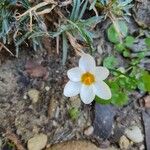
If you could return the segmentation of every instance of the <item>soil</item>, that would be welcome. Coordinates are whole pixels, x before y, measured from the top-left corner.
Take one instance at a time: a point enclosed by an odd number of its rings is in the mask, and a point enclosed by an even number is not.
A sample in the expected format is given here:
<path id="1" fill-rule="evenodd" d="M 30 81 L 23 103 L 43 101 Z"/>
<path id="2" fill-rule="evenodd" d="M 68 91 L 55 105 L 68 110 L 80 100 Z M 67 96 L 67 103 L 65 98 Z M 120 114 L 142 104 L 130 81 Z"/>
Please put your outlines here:
<path id="1" fill-rule="evenodd" d="M 79 104 L 80 115 L 76 121 L 72 120 L 69 116 L 68 111 L 72 106 L 71 100 L 63 96 L 63 88 L 68 80 L 66 73 L 68 69 L 77 65 L 78 59 L 71 48 L 69 50 L 69 54 L 65 66 L 62 65 L 61 55 L 56 54 L 54 50 L 48 55 L 43 52 L 29 52 L 26 48 L 22 48 L 18 58 L 10 57 L 3 57 L 0 67 L 0 140 L 3 144 L 3 146 L 10 141 L 5 134 L 9 130 L 14 133 L 25 149 L 27 146 L 27 141 L 37 133 L 45 133 L 48 137 L 48 146 L 65 141 L 81 139 L 92 141 L 94 143 L 99 147 L 106 147 L 113 146 L 119 148 L 118 142 L 121 136 L 124 135 L 124 129 L 134 125 L 140 127 L 144 135 L 143 122 L 141 117 L 141 113 L 144 109 L 141 104 L 142 102 L 141 98 L 143 97 L 145 93 L 141 93 L 137 91 L 131 94 L 129 102 L 127 105 L 121 108 L 116 108 L 116 115 L 113 124 L 113 129 L 109 138 L 105 140 L 100 139 L 93 135 L 91 136 L 84 135 L 84 130 L 93 124 L 94 104 L 90 105 Z M 105 31 L 111 22 L 107 20 L 103 24 L 97 27 L 97 30 L 100 34 L 98 38 L 93 41 L 96 48 L 100 44 L 103 51 L 95 51 L 94 56 L 99 66 L 103 57 L 109 54 L 114 53 L 112 49 L 112 45 L 106 41 Z M 44 67 L 45 67 L 48 73 L 48 77 L 44 78 L 43 76 L 37 77 L 31 76 L 26 70 L 25 65 L 30 60 L 37 62 Z M 27 93 L 32 89 L 37 89 L 40 93 L 37 104 L 32 102 Z M 139 31 L 139 27 L 133 19 L 130 23 L 130 33 L 135 34 Z M 144 142 L 137 144 L 130 143 L 129 150 L 139 150 L 144 144 Z M 116 54 L 116 55 L 120 62 L 120 66 L 125 66 L 126 62 L 121 57 Z M 143 60 L 142 64 L 148 71 L 150 62 Z M 144 59 L 149 60 L 149 55 Z M 136 29 L 133 32 L 132 28 Z M 77 96 L 75 99 L 79 99 Z"/>

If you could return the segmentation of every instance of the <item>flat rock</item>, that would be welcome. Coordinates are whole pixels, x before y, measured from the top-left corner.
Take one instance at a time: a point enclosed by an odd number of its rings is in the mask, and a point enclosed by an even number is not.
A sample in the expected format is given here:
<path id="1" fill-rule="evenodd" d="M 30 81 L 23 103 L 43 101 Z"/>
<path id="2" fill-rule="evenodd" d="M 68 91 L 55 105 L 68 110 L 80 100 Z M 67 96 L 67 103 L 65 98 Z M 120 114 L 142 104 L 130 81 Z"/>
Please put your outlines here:
<path id="1" fill-rule="evenodd" d="M 150 141 L 150 113 L 148 113 L 144 111 L 143 110 L 142 115 L 144 123 L 145 136 L 146 142 L 146 146 L 147 150 L 149 150 L 150 148 L 150 144 L 149 139 Z"/>
<path id="2" fill-rule="evenodd" d="M 94 130 L 93 126 L 90 126 L 84 130 L 84 134 L 87 136 L 93 135 L 92 134 Z"/>
<path id="3" fill-rule="evenodd" d="M 150 6 L 149 8 L 150 4 L 150 1 L 148 0 L 140 0 L 140 2 L 137 2 L 134 8 L 135 18 L 135 20 L 138 24 L 139 25 L 145 28 L 150 27 L 150 16 L 149 18 L 150 14 Z"/>
<path id="4" fill-rule="evenodd" d="M 46 149 L 47 150 L 117 150 L 113 147 L 112 147 L 105 149 L 98 148 L 97 146 L 89 141 L 83 141 L 77 140 L 79 141 L 69 141 L 61 143 L 56 144 L 51 147 Z"/>
<path id="5" fill-rule="evenodd" d="M 30 139 L 29 140 L 27 144 L 28 150 L 41 150 L 46 146 L 47 140 L 47 135 L 40 133 L 42 134 L 38 134 L 33 137 Z"/>
<path id="6" fill-rule="evenodd" d="M 126 136 L 132 141 L 135 143 L 139 143 L 143 141 L 144 139 L 143 135 L 140 128 L 137 126 L 133 126 L 131 127 L 126 129 L 125 132 Z"/>
<path id="7" fill-rule="evenodd" d="M 93 127 L 94 125 L 94 135 L 100 137 L 98 138 L 106 139 L 111 135 L 113 122 L 114 121 L 114 117 L 116 113 L 116 111 L 114 107 L 110 105 L 106 105 L 105 107 L 105 105 L 95 104 L 95 117 Z"/>

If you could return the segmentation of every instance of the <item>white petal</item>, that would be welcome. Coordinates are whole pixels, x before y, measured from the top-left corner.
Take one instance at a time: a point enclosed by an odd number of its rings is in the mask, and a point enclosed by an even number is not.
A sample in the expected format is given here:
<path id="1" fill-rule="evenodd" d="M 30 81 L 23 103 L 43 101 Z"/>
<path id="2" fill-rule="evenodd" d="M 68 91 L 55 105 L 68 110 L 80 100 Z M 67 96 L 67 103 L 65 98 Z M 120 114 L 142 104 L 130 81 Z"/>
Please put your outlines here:
<path id="1" fill-rule="evenodd" d="M 81 70 L 85 71 L 88 72 L 86 71 L 90 72 L 94 72 L 96 66 L 94 58 L 90 55 L 88 54 L 83 54 L 80 59 L 79 62 L 79 68 L 81 68 Z"/>
<path id="2" fill-rule="evenodd" d="M 89 104 L 94 100 L 95 96 L 94 92 L 93 91 L 93 87 L 91 86 L 82 85 L 80 93 L 81 100 L 86 104 Z"/>
<path id="3" fill-rule="evenodd" d="M 107 99 L 106 100 L 110 99 L 112 95 L 111 96 L 111 91 L 109 87 L 105 82 L 101 81 L 98 81 L 100 82 L 95 82 L 97 83 L 93 84 L 93 89 L 95 94 L 99 97 L 103 99 Z"/>
<path id="4" fill-rule="evenodd" d="M 109 73 L 109 70 L 105 67 L 97 67 L 95 68 L 95 72 L 96 80 L 100 81 L 98 80 L 104 80 L 108 77 Z"/>
<path id="5" fill-rule="evenodd" d="M 76 68 L 73 68 L 69 70 L 68 70 L 67 74 L 70 80 L 76 82 L 77 82 L 81 80 L 81 76 L 82 72 L 80 68 L 78 67 L 74 67 Z"/>
<path id="6" fill-rule="evenodd" d="M 81 83 L 79 82 L 74 82 L 70 81 L 65 85 L 64 90 L 64 92 L 63 92 L 66 97 L 70 97 L 75 96 L 78 94 L 79 94 L 81 87 Z"/>

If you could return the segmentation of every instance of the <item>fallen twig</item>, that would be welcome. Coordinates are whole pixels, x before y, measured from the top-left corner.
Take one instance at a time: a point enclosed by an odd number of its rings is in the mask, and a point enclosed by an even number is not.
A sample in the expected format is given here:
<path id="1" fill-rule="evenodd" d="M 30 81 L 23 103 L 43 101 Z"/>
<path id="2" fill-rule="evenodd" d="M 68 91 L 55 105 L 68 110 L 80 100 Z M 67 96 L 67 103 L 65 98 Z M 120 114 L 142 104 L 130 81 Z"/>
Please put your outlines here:
<path id="1" fill-rule="evenodd" d="M 15 55 L 4 45 L 4 44 L 0 42 L 0 52 L 2 49 L 3 48 L 13 56 Z"/>
<path id="2" fill-rule="evenodd" d="M 76 54 L 81 56 L 84 52 L 82 49 L 83 49 L 83 45 L 82 47 L 78 42 L 77 44 L 77 41 L 71 34 L 67 32 L 66 35 L 67 33 L 68 39 L 70 43 L 74 49 L 76 53 Z"/>
<path id="3" fill-rule="evenodd" d="M 6 138 L 10 140 L 10 141 L 14 143 L 17 149 L 18 150 L 25 150 L 24 146 L 23 146 L 17 136 L 13 133 L 12 132 L 12 131 L 7 129 L 6 132 L 5 137 L 6 135 Z"/>

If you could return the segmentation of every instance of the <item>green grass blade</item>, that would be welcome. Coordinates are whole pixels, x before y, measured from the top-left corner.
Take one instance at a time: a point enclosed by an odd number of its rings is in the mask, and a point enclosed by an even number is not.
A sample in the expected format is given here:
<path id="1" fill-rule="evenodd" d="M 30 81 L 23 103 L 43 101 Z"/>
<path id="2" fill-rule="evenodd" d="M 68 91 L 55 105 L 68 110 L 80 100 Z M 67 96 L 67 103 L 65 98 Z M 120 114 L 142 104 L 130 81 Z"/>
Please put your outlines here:
<path id="1" fill-rule="evenodd" d="M 73 7 L 70 17 L 71 20 L 73 20 L 76 8 L 77 0 L 73 0 Z"/>
<path id="2" fill-rule="evenodd" d="M 94 0 L 91 4 L 89 10 L 92 10 L 94 7 L 97 1 L 98 0 Z"/>
<path id="3" fill-rule="evenodd" d="M 78 19 L 81 19 L 83 16 L 87 7 L 88 1 L 90 0 L 86 0 L 83 6 L 79 16 Z"/>
<path id="4" fill-rule="evenodd" d="M 97 16 L 99 17 L 95 16 L 88 19 L 84 20 L 82 20 L 80 21 L 82 25 L 83 24 L 84 26 L 91 27 L 93 25 L 98 23 L 102 21 L 103 17 L 104 16 Z"/>
<path id="5" fill-rule="evenodd" d="M 73 19 L 74 17 L 73 21 L 74 21 L 78 20 L 80 8 L 81 2 L 80 0 L 76 0 L 77 2 L 75 11 L 74 15 Z"/>

